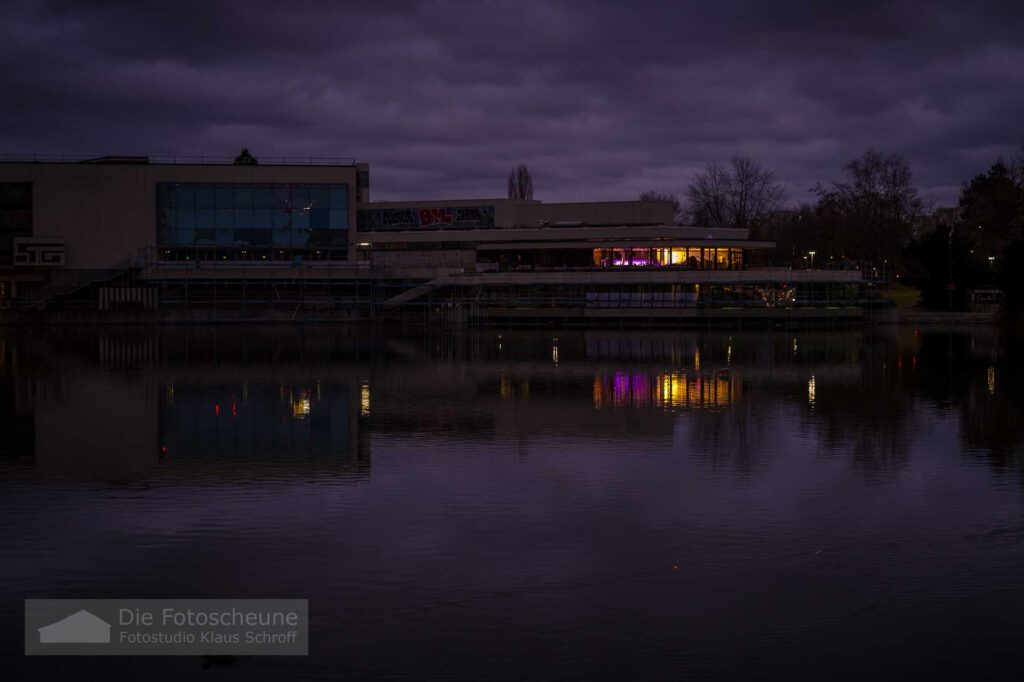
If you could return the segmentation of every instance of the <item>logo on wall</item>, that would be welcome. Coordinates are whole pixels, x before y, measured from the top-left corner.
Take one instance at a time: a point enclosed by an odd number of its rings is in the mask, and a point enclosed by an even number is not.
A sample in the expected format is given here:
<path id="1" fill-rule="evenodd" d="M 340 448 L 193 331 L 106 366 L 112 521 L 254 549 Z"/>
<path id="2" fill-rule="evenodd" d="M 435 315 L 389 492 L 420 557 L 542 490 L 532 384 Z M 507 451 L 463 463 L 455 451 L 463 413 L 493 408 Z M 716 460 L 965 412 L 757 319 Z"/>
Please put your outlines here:
<path id="1" fill-rule="evenodd" d="M 374 209 L 360 209 L 357 214 L 359 231 L 397 231 L 419 229 L 467 229 L 492 228 L 495 224 L 495 206 L 457 206 L 455 207 L 433 207 Z"/>
<path id="2" fill-rule="evenodd" d="M 14 238 L 13 243 L 13 264 L 17 266 L 36 266 L 59 267 L 64 266 L 66 262 L 66 243 L 64 239 L 56 238 Z"/>

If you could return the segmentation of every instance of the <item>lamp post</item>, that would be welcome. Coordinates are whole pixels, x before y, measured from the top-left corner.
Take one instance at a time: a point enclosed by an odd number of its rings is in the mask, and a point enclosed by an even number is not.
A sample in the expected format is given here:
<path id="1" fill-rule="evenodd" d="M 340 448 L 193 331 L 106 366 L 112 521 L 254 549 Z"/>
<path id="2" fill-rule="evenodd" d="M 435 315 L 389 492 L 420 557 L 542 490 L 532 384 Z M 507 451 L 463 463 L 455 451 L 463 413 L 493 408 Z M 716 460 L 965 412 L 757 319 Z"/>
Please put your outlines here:
<path id="1" fill-rule="evenodd" d="M 995 256 L 988 256 L 988 260 L 990 265 L 990 274 L 991 282 L 994 286 L 995 283 L 994 278 L 994 264 Z"/>
<path id="2" fill-rule="evenodd" d="M 953 236 L 955 228 L 953 225 L 950 225 L 948 235 L 948 281 L 947 285 L 948 297 L 948 307 L 951 312 L 953 305 L 953 292 L 955 288 L 953 281 L 953 267 L 952 246 Z"/>
<path id="3" fill-rule="evenodd" d="M 814 257 L 816 253 L 816 251 L 812 250 L 808 251 L 808 252 L 810 256 L 810 266 L 813 271 L 814 268 Z"/>

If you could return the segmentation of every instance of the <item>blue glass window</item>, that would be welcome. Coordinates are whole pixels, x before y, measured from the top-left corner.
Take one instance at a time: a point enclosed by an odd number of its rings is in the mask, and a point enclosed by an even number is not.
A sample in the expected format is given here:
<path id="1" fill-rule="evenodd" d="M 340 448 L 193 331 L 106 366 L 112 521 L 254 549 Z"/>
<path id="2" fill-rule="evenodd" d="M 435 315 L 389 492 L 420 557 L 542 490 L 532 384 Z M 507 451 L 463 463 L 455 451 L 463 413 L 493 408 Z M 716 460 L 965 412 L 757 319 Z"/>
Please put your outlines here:
<path id="1" fill-rule="evenodd" d="M 195 205 L 200 208 L 212 208 L 216 205 L 214 187 L 210 185 L 197 185 L 195 188 Z"/>
<path id="2" fill-rule="evenodd" d="M 234 204 L 234 189 L 233 185 L 227 184 L 219 184 L 214 185 L 215 195 L 215 204 L 217 208 L 233 208 Z"/>
<path id="3" fill-rule="evenodd" d="M 195 209 L 191 208 L 179 208 L 177 212 L 176 229 L 181 230 L 186 229 L 190 230 L 196 228 L 196 220 Z"/>
<path id="4" fill-rule="evenodd" d="M 259 209 L 264 209 L 272 207 L 274 194 L 271 186 L 256 186 L 253 191 L 253 207 Z"/>
<path id="5" fill-rule="evenodd" d="M 253 210 L 248 208 L 236 208 L 234 226 L 237 229 L 253 229 Z"/>
<path id="6" fill-rule="evenodd" d="M 291 195 L 293 205 L 297 208 L 307 208 L 310 204 L 310 194 L 308 186 L 302 185 L 293 185 Z"/>
<path id="7" fill-rule="evenodd" d="M 309 210 L 309 225 L 311 229 L 325 229 L 329 227 L 329 209 L 318 207 L 314 202 L 314 206 Z"/>
<path id="8" fill-rule="evenodd" d="M 349 187 L 345 184 L 158 183 L 156 190 L 157 206 L 157 238 L 161 246 L 223 246 L 270 245 L 288 247 L 318 246 L 329 242 L 343 244 L 347 242 L 346 234 L 328 235 L 327 230 L 344 232 L 348 227 Z"/>
<path id="9" fill-rule="evenodd" d="M 286 229 L 290 228 L 291 220 L 291 210 L 287 209 L 275 210 L 272 217 L 272 225 L 273 229 Z"/>
<path id="10" fill-rule="evenodd" d="M 234 201 L 236 208 L 241 207 L 250 208 L 253 203 L 253 187 L 248 185 L 236 185 L 234 193 Z"/>
<path id="11" fill-rule="evenodd" d="M 197 226 L 204 228 L 216 226 L 216 219 L 215 221 L 216 211 L 212 208 L 199 208 L 197 211 Z"/>
<path id="12" fill-rule="evenodd" d="M 215 226 L 219 228 L 230 228 L 234 226 L 234 213 L 233 209 L 227 208 L 217 208 L 215 211 Z"/>
<path id="13" fill-rule="evenodd" d="M 272 209 L 266 208 L 258 208 L 253 211 L 253 222 L 251 227 L 254 229 L 271 229 L 273 222 L 273 218 L 274 214 Z"/>
<path id="14" fill-rule="evenodd" d="M 318 187 L 314 186 L 309 188 L 309 204 L 311 209 L 318 208 L 327 209 L 329 206 L 329 192 L 327 187 Z"/>
<path id="15" fill-rule="evenodd" d="M 278 230 L 274 229 L 272 233 L 272 243 L 276 246 L 290 247 L 292 244 L 292 232 L 289 230 Z"/>
<path id="16" fill-rule="evenodd" d="M 176 191 L 176 205 L 180 207 L 195 207 L 195 190 L 193 185 L 178 185 Z"/>

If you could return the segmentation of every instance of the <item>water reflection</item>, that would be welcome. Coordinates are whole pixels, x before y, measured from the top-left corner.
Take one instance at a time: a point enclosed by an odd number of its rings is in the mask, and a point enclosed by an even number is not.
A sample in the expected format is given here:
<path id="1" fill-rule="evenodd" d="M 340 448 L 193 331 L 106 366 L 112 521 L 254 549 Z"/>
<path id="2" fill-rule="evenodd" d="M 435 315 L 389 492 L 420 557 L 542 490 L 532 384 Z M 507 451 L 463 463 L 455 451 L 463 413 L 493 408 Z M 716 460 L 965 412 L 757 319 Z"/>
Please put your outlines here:
<path id="1" fill-rule="evenodd" d="M 348 327 L 310 333 L 278 329 L 77 329 L 7 330 L 0 342 L 0 372 L 8 457 L 31 457 L 39 474 L 111 477 L 230 461 L 332 464 L 365 475 L 369 470 L 371 434 L 448 434 L 488 440 L 509 436 L 524 442 L 551 434 L 636 432 L 638 417 L 649 433 L 666 437 L 685 425 L 697 452 L 721 452 L 724 442 L 743 459 L 777 456 L 757 441 L 773 421 L 813 436 L 827 456 L 849 456 L 855 466 L 873 474 L 903 467 L 921 433 L 923 409 L 955 409 L 959 415 L 959 435 L 971 452 L 980 451 L 999 469 L 1018 461 L 1022 432 L 1020 362 L 1006 350 L 1011 341 L 993 329 L 921 333 L 913 330 L 780 333 L 562 331 L 557 334 L 509 330 L 439 335 L 393 332 L 374 336 Z M 686 423 L 675 423 L 672 414 L 689 414 Z"/>
<path id="2" fill-rule="evenodd" d="M 342 328 L 51 328 L 0 332 L 0 515 L 3 519 L 0 625 L 17 642 L 24 596 L 308 595 L 317 626 L 310 659 L 238 664 L 238 678 L 311 679 L 411 677 L 602 678 L 727 678 L 800 677 L 810 652 L 836 652 L 812 668 L 815 677 L 837 677 L 855 660 L 866 677 L 924 678 L 923 660 L 959 678 L 985 677 L 983 667 L 1014 648 L 1024 617 L 1015 602 L 1024 555 L 1022 372 L 1013 337 L 991 330 L 723 331 L 501 330 L 443 333 Z M 128 660 L 115 671 L 141 679 L 186 677 L 195 661 Z M 66 661 L 27 661 L 18 649 L 6 660 L 19 677 L 67 676 Z M 971 632 L 972 666 L 941 658 L 964 652 L 944 633 Z M 73 661 L 87 679 L 111 679 L 111 661 Z"/>
<path id="3" fill-rule="evenodd" d="M 724 407 L 733 405 L 742 398 L 742 380 L 739 374 L 723 369 L 713 372 L 687 374 L 676 371 L 653 373 L 639 371 L 603 373 L 594 377 L 593 404 L 595 409 L 633 407 L 657 407 L 672 410 Z"/>

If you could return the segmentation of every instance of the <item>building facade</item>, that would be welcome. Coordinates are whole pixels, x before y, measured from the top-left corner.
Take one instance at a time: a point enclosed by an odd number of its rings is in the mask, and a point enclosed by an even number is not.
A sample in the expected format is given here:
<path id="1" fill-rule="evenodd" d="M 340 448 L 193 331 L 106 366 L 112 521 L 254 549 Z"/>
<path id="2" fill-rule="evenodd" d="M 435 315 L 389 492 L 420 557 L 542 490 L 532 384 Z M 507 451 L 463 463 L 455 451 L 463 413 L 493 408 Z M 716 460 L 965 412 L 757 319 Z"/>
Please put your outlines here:
<path id="1" fill-rule="evenodd" d="M 238 165 L 225 161 L 105 157 L 85 160 L 23 158 L 0 161 L 0 305 L 20 311 L 144 312 L 155 317 L 223 319 L 302 318 L 361 318 L 376 314 L 447 309 L 469 312 L 481 319 L 544 318 L 582 319 L 707 317 L 728 311 L 858 311 L 864 292 L 860 272 L 750 268 L 749 253 L 774 244 L 750 240 L 746 230 L 674 226 L 672 204 L 640 201 L 569 203 L 491 199 L 370 202 L 369 165 L 351 160 L 318 160 Z"/>

